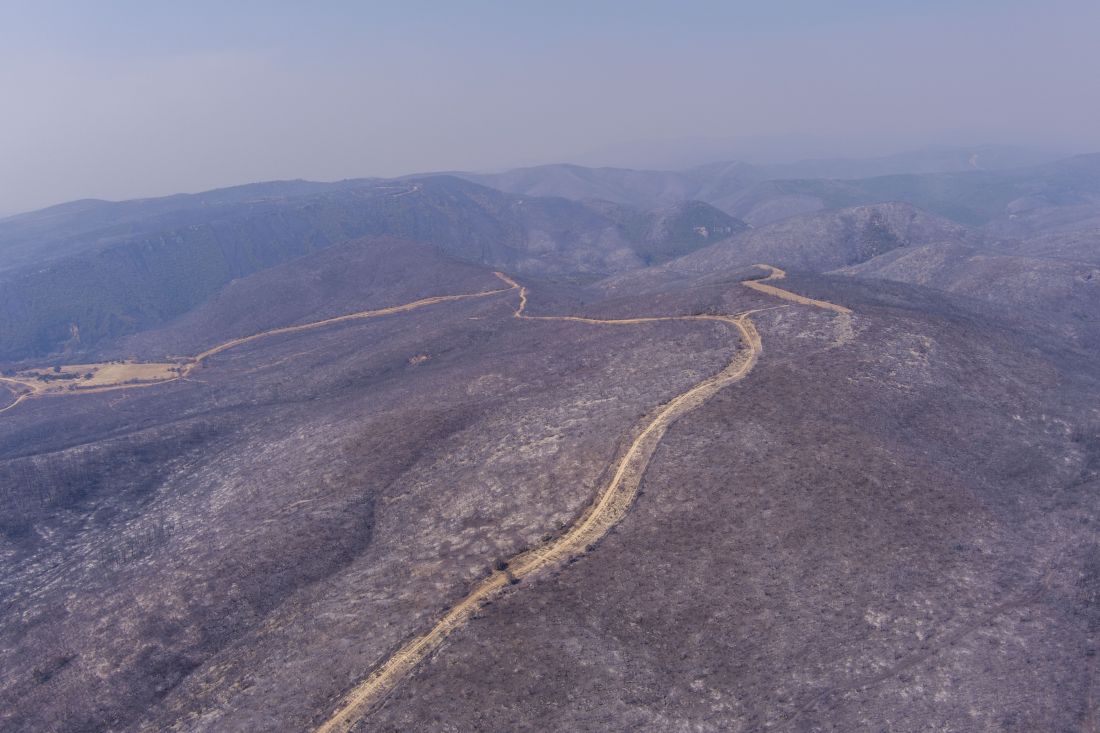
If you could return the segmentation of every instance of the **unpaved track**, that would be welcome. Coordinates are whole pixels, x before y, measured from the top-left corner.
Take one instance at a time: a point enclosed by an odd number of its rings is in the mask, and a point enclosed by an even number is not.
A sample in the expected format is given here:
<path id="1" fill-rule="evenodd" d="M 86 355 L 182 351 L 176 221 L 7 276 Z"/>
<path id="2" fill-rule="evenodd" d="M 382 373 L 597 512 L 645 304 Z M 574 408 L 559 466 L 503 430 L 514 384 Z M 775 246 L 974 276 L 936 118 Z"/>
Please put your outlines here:
<path id="1" fill-rule="evenodd" d="M 703 380 L 662 406 L 638 434 L 620 459 L 611 478 L 585 512 L 564 533 L 542 545 L 511 558 L 504 570 L 495 571 L 445 614 L 430 630 L 407 643 L 388 658 L 346 696 L 338 710 L 317 729 L 317 733 L 346 733 L 359 721 L 378 707 L 411 671 L 441 646 L 449 635 L 468 621 L 482 606 L 509 586 L 546 569 L 559 566 L 580 555 L 597 542 L 623 518 L 635 500 L 642 478 L 651 458 L 668 428 L 681 417 L 701 406 L 725 387 L 741 380 L 752 370 L 762 350 L 761 339 L 749 316 L 757 310 L 734 315 L 712 315 L 649 317 L 611 320 L 572 316 L 531 316 L 526 314 L 527 289 L 501 272 L 496 274 L 519 293 L 519 303 L 513 315 L 518 319 L 565 321 L 615 326 L 664 321 L 716 321 L 737 328 L 742 345 L 728 365 L 720 372 Z M 806 298 L 765 283 L 785 277 L 785 271 L 766 265 L 759 265 L 770 273 L 760 280 L 743 281 L 744 285 L 760 292 L 847 315 L 851 310 L 835 304 Z"/>
<path id="2" fill-rule="evenodd" d="M 257 340 L 277 335 L 306 331 L 355 320 L 366 319 L 405 312 L 440 303 L 483 297 L 508 291 L 513 288 L 505 288 L 496 290 L 465 294 L 434 296 L 422 299 L 405 304 L 372 310 L 356 312 L 305 324 L 272 329 L 250 336 L 234 339 L 204 351 L 192 358 L 192 367 L 210 357 L 235 347 Z"/>
<path id="3" fill-rule="evenodd" d="M 0 409 L 0 413 L 10 410 L 25 400 L 36 397 L 65 396 L 148 387 L 177 381 L 188 376 L 208 358 L 238 346 L 272 336 L 302 332 L 351 321 L 367 319 L 405 312 L 440 303 L 485 297 L 511 291 L 516 285 L 507 288 L 471 293 L 427 297 L 413 302 L 371 310 L 361 311 L 300 325 L 276 328 L 225 342 L 204 351 L 178 364 L 181 369 L 177 376 L 165 379 L 135 383 L 123 383 L 82 389 L 70 392 L 45 392 L 35 382 L 0 377 L 0 383 L 10 384 L 17 397 L 14 402 Z M 20 393 L 20 388 L 30 391 Z"/>
<path id="4" fill-rule="evenodd" d="M 754 290 L 800 304 L 809 305 L 849 316 L 853 311 L 845 307 L 825 301 L 811 299 L 768 284 L 768 281 L 784 279 L 787 275 L 784 270 L 765 264 L 758 264 L 754 266 L 770 272 L 765 278 L 754 280 L 745 280 L 742 284 Z"/>
<path id="5" fill-rule="evenodd" d="M 33 389 L 21 381 L 0 377 L 0 385 L 10 390 L 15 398 L 14 401 L 0 409 L 0 413 L 12 409 L 25 400 L 32 396 L 34 393 Z M 21 391 L 24 389 L 30 389 L 33 391 Z"/>

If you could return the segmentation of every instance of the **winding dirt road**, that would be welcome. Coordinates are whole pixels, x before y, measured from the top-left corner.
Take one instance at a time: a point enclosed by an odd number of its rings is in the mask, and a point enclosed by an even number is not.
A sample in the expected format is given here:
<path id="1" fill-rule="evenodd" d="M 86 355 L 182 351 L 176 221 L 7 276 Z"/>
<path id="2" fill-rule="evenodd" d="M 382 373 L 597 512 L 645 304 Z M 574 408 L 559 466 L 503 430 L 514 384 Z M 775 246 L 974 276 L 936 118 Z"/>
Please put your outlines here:
<path id="1" fill-rule="evenodd" d="M 479 609 L 509 586 L 549 568 L 559 566 L 580 555 L 597 542 L 623 518 L 635 500 L 642 478 L 651 458 L 668 428 L 681 417 L 703 405 L 722 389 L 741 380 L 752 370 L 762 349 L 761 339 L 749 316 L 763 308 L 732 315 L 673 316 L 621 319 L 602 319 L 572 316 L 532 316 L 526 314 L 527 289 L 501 272 L 498 277 L 519 292 L 519 303 L 513 314 L 517 319 L 566 321 L 615 326 L 664 321 L 716 321 L 737 329 L 742 346 L 723 370 L 703 380 L 661 407 L 635 438 L 618 462 L 611 478 L 585 512 L 564 533 L 542 545 L 511 558 L 504 569 L 495 571 L 445 614 L 430 630 L 407 643 L 387 659 L 347 695 L 338 710 L 317 729 L 317 733 L 346 733 L 360 720 L 376 709 L 413 669 L 440 647 L 449 635 L 468 621 Z M 769 273 L 761 280 L 746 280 L 742 284 L 755 290 L 801 304 L 810 305 L 846 315 L 852 311 L 839 305 L 806 298 L 766 283 L 786 277 L 784 270 L 766 265 L 758 265 Z"/>
<path id="2" fill-rule="evenodd" d="M 0 385 L 10 390 L 15 397 L 14 401 L 0 409 L 0 414 L 13 408 L 33 395 L 35 393 L 22 391 L 28 386 L 20 381 L 3 377 L 0 377 Z"/>
<path id="3" fill-rule="evenodd" d="M 511 284 L 507 288 L 471 293 L 428 297 L 405 304 L 357 312 L 299 325 L 276 328 L 248 336 L 234 339 L 215 346 L 176 364 L 164 363 L 164 374 L 174 374 L 165 378 L 134 383 L 123 382 L 71 391 L 49 391 L 41 384 L 30 378 L 23 379 L 0 377 L 0 386 L 8 387 L 17 396 L 13 402 L 0 409 L 0 413 L 10 410 L 29 398 L 56 396 L 69 396 L 107 391 L 148 387 L 180 380 L 188 376 L 207 359 L 230 349 L 255 341 L 273 336 L 307 331 L 356 320 L 360 320 L 401 313 L 440 303 L 485 297 L 510 291 L 518 286 Z M 171 372 L 170 368 L 178 368 L 178 372 Z M 151 366 L 146 364 L 136 364 L 133 366 Z"/>
<path id="4" fill-rule="evenodd" d="M 378 706 L 416 666 L 438 649 L 452 632 L 467 622 L 484 604 L 514 584 L 583 554 L 625 516 L 635 499 L 646 468 L 668 428 L 679 419 L 707 402 L 724 388 L 743 379 L 752 370 L 762 350 L 761 338 L 749 316 L 768 307 L 730 315 L 661 316 L 618 319 L 604 319 L 576 316 L 535 316 L 526 314 L 528 295 L 526 287 L 500 272 L 494 274 L 509 287 L 489 291 L 430 297 L 400 305 L 352 313 L 305 324 L 278 328 L 224 342 L 181 362 L 176 376 L 154 382 L 112 385 L 75 392 L 47 393 L 35 383 L 0 376 L 0 383 L 17 394 L 14 402 L 0 409 L 2 413 L 33 397 L 152 386 L 184 378 L 208 358 L 244 344 L 277 335 L 303 332 L 346 322 L 406 312 L 439 303 L 486 297 L 517 290 L 519 299 L 513 318 L 536 321 L 565 321 L 611 327 L 670 321 L 711 321 L 735 328 L 742 346 L 723 370 L 701 381 L 660 407 L 641 429 L 616 464 L 612 476 L 583 514 L 563 533 L 548 542 L 511 558 L 503 570 L 494 571 L 425 633 L 408 642 L 375 669 L 345 697 L 338 710 L 317 729 L 317 733 L 346 732 Z M 785 278 L 785 271 L 765 264 L 756 266 L 768 272 L 764 278 L 742 281 L 743 286 L 795 303 L 817 307 L 847 316 L 852 312 L 844 306 L 800 296 L 768 283 Z"/>
<path id="5" fill-rule="evenodd" d="M 812 299 L 768 284 L 768 281 L 784 279 L 786 275 L 785 270 L 766 264 L 758 264 L 753 266 L 766 270 L 770 273 L 765 278 L 742 281 L 742 284 L 754 290 L 786 300 L 835 312 L 844 315 L 849 315 L 853 312 L 846 307 L 825 301 Z"/>
<path id="6" fill-rule="evenodd" d="M 495 290 L 464 294 L 437 296 L 425 298 L 405 304 L 347 314 L 306 324 L 272 329 L 256 334 L 231 340 L 206 350 L 193 357 L 189 365 L 192 369 L 207 358 L 244 344 L 261 339 L 277 335 L 302 332 L 349 321 L 366 319 L 406 312 L 435 304 L 484 297 L 510 291 L 512 287 Z"/>

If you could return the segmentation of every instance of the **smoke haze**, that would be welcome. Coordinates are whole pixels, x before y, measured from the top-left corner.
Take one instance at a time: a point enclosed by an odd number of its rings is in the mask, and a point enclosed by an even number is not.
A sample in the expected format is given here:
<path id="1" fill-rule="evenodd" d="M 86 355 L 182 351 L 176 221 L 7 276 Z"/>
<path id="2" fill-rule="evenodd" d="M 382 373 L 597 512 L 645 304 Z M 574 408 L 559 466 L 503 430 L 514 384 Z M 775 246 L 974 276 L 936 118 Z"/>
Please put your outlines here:
<path id="1" fill-rule="evenodd" d="M 689 139 L 693 157 L 720 156 L 760 159 L 879 154 L 934 145 L 1001 143 L 1072 152 L 1100 150 L 1100 96 L 1096 92 L 1100 6 L 1090 2 L 970 2 L 834 2 L 555 3 L 535 11 L 516 3 L 416 3 L 326 4 L 325 10 L 278 3 L 190 3 L 170 8 L 134 3 L 45 3 L 0 9 L 0 215 L 82 197 L 117 198 L 158 195 L 275 178 L 334 179 L 453 169 L 487 170 L 544 162 L 631 165 L 676 164 L 677 155 L 646 159 L 645 150 Z"/>

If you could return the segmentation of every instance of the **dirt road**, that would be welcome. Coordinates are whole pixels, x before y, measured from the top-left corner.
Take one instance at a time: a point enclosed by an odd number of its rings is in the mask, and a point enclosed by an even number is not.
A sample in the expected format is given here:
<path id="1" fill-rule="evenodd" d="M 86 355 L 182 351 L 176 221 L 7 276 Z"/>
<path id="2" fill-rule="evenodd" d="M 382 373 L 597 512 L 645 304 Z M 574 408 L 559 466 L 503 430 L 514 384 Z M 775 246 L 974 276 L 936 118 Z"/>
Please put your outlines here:
<path id="1" fill-rule="evenodd" d="M 756 267 L 770 271 L 766 277 L 755 280 L 746 280 L 741 283 L 754 290 L 786 300 L 801 304 L 808 305 L 828 310 L 845 315 L 850 315 L 852 311 L 845 307 L 825 301 L 811 299 L 768 284 L 768 281 L 784 279 L 786 275 L 785 270 L 766 264 L 757 264 Z"/>
<path id="2" fill-rule="evenodd" d="M 588 550 L 625 516 L 636 497 L 646 467 L 668 428 L 678 419 L 704 404 L 722 389 L 743 379 L 753 368 L 763 348 L 760 337 L 749 316 L 756 310 L 732 315 L 669 316 L 610 320 L 572 316 L 532 316 L 525 314 L 528 300 L 526 288 L 502 273 L 496 275 L 519 292 L 519 303 L 513 315 L 517 319 L 566 321 L 609 326 L 619 326 L 671 320 L 720 322 L 736 329 L 742 346 L 722 371 L 701 381 L 660 408 L 642 428 L 618 462 L 611 478 L 582 516 L 562 534 L 542 545 L 511 558 L 504 569 L 495 571 L 445 614 L 430 630 L 407 643 L 387 659 L 348 694 L 337 711 L 317 729 L 317 733 L 344 733 L 380 705 L 412 670 L 441 646 L 449 635 L 464 624 L 487 602 L 511 585 L 549 568 L 559 566 Z M 849 315 L 850 310 L 836 304 L 809 299 L 765 283 L 786 277 L 782 269 L 760 265 L 770 273 L 763 279 L 743 282 L 747 287 L 788 300 Z"/>
<path id="3" fill-rule="evenodd" d="M 107 383 L 93 381 L 84 386 L 79 382 L 72 382 L 78 389 L 67 390 L 68 382 L 55 385 L 38 381 L 35 375 L 52 373 L 47 368 L 27 370 L 14 378 L 0 377 L 0 384 L 13 390 L 18 395 L 12 403 L 0 409 L 0 413 L 12 409 L 25 400 L 38 397 L 74 395 L 147 387 L 176 381 L 187 377 L 208 358 L 238 346 L 273 336 L 307 331 L 356 320 L 367 319 L 406 312 L 435 304 L 490 296 L 512 290 L 515 286 L 473 293 L 434 296 L 399 305 L 357 312 L 300 325 L 276 328 L 222 343 L 187 359 L 171 363 L 117 363 L 80 365 L 60 368 L 64 372 L 102 372 L 113 371 L 118 373 L 117 382 Z"/>
<path id="4" fill-rule="evenodd" d="M 623 518 L 635 500 L 644 473 L 665 432 L 675 421 L 706 403 L 722 389 L 743 379 L 753 368 L 762 350 L 761 338 L 749 316 L 766 308 L 729 315 L 660 316 L 619 319 L 604 319 L 576 316 L 533 316 L 526 313 L 528 294 L 525 287 L 499 271 L 496 275 L 508 287 L 482 292 L 428 297 L 405 304 L 358 312 L 305 324 L 272 329 L 219 344 L 175 366 L 179 369 L 169 378 L 149 383 L 109 385 L 86 391 L 150 386 L 183 378 L 209 358 L 233 348 L 271 336 L 303 332 L 351 321 L 402 313 L 439 303 L 486 297 L 517 290 L 519 300 L 512 317 L 523 320 L 563 321 L 610 327 L 669 321 L 709 321 L 724 324 L 737 332 L 741 346 L 723 370 L 699 382 L 659 408 L 640 428 L 616 465 L 610 479 L 587 509 L 565 532 L 539 546 L 511 558 L 504 569 L 495 571 L 448 611 L 430 630 L 407 643 L 384 661 L 346 696 L 338 710 L 316 730 L 320 733 L 347 731 L 385 700 L 386 696 L 420 663 L 438 649 L 452 632 L 463 625 L 488 601 L 512 585 L 548 569 L 560 566 L 587 551 Z M 758 265 L 769 273 L 762 279 L 742 281 L 745 287 L 795 303 L 826 309 L 847 316 L 852 312 L 843 306 L 807 298 L 767 283 L 785 278 L 785 271 L 766 265 Z M 15 401 L 0 410 L 8 411 L 27 399 L 47 394 L 46 389 L 32 381 L 0 377 L 0 382 L 17 394 Z M 81 392 L 59 392 L 50 394 L 77 394 Z"/>
<path id="5" fill-rule="evenodd" d="M 22 402 L 35 394 L 33 388 L 18 380 L 0 377 L 0 385 L 10 390 L 14 396 L 14 400 L 9 404 L 0 409 L 0 413 L 12 409 Z"/>

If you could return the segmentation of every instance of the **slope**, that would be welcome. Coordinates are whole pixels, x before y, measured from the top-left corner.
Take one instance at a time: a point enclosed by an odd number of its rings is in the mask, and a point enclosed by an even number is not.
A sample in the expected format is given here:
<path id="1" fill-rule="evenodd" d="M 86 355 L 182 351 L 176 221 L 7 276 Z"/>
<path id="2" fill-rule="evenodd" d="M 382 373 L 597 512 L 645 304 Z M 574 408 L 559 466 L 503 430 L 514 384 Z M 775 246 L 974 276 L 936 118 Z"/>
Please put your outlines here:
<path id="1" fill-rule="evenodd" d="M 981 237 L 965 227 L 926 213 L 907 205 L 894 203 L 858 207 L 796 216 L 777 223 L 747 231 L 659 266 L 611 277 L 603 282 L 607 288 L 619 291 L 639 287 L 660 287 L 665 283 L 702 278 L 717 279 L 737 277 L 743 269 L 763 260 L 773 262 L 780 267 L 808 271 L 826 271 L 867 260 L 895 249 L 938 241 L 979 242 Z"/>
<path id="2" fill-rule="evenodd" d="M 636 224 L 650 219 L 638 212 L 607 214 L 597 208 L 561 199 L 516 197 L 451 177 L 432 177 L 403 182 L 359 181 L 336 185 L 294 186 L 284 195 L 254 198 L 241 196 L 216 205 L 207 197 L 162 219 L 155 201 L 134 207 L 137 212 L 152 210 L 151 217 L 123 225 L 138 234 L 120 237 L 115 231 L 89 231 L 100 218 L 85 222 L 82 211 L 55 220 L 57 236 L 66 242 L 70 230 L 79 230 L 78 246 L 70 251 L 68 243 L 52 245 L 41 231 L 34 236 L 40 258 L 0 274 L 0 360 L 83 353 L 104 341 L 153 328 L 198 306 L 230 281 L 345 241 L 368 235 L 390 235 L 431 244 L 449 256 L 524 273 L 583 275 L 607 274 L 690 251 L 713 240 L 694 233 L 695 227 L 733 229 L 738 223 L 704 205 L 681 210 L 674 229 L 665 232 Z M 0 251 L 22 247 L 17 237 L 6 245 L 0 239 Z M 57 218 L 42 214 L 34 221 L 51 221 Z"/>
<path id="3" fill-rule="evenodd" d="M 656 322 L 602 332 L 556 321 L 521 322 L 500 295 L 452 302 L 253 340 L 212 355 L 192 377 L 146 389 L 27 401 L 0 419 L 0 483 L 5 510 L 0 528 L 0 592 L 5 610 L 0 642 L 0 726 L 6 730 L 173 729 L 302 729 L 381 653 L 435 616 L 436 605 L 457 597 L 486 573 L 494 556 L 515 554 L 584 509 L 623 431 L 654 404 L 673 398 L 728 363 L 732 347 L 721 325 Z"/>
<path id="4" fill-rule="evenodd" d="M 531 316 L 526 314 L 527 290 L 508 277 L 501 277 L 519 291 L 519 304 L 513 315 L 522 320 L 546 320 L 597 325 L 636 325 L 657 321 L 713 321 L 733 326 L 739 334 L 741 347 L 724 369 L 700 382 L 662 406 L 651 419 L 647 420 L 617 461 L 610 479 L 578 520 L 552 540 L 506 561 L 499 561 L 494 573 L 475 588 L 426 633 L 412 640 L 387 659 L 350 693 L 340 709 L 318 729 L 319 733 L 349 730 L 382 703 L 411 672 L 441 646 L 449 635 L 463 626 L 484 606 L 508 587 L 575 559 L 593 548 L 626 514 L 635 500 L 640 482 L 652 456 L 668 428 L 681 417 L 700 407 L 726 387 L 743 379 L 752 369 L 761 348 L 759 337 L 750 319 L 751 314 L 621 319 L 615 320 L 570 316 Z M 785 274 L 772 268 L 767 280 L 782 278 Z"/>
<path id="5" fill-rule="evenodd" d="M 1100 265 L 1059 258 L 1047 258 L 1010 255 L 991 249 L 981 249 L 959 244 L 934 244 L 894 251 L 840 270 L 844 274 L 918 284 L 978 299 L 1024 313 L 1048 323 L 1050 328 L 1069 343 L 1091 348 L 1100 348 Z"/>
<path id="6" fill-rule="evenodd" d="M 837 340 L 836 319 L 803 307 L 768 311 L 753 317 L 766 347 L 751 377 L 676 423 L 654 456 L 634 509 L 592 552 L 566 571 L 487 606 L 358 730 L 687 730 L 836 729 L 1054 730 L 1080 727 L 1099 688 L 1090 657 L 1098 640 L 1091 601 L 1098 583 L 1095 521 L 1100 442 L 1096 410 L 1085 403 L 1100 393 L 1090 358 L 1058 344 L 1038 342 L 1015 328 L 1012 316 L 978 315 L 962 300 L 914 286 L 800 275 L 786 288 L 853 309 L 853 338 Z"/>

